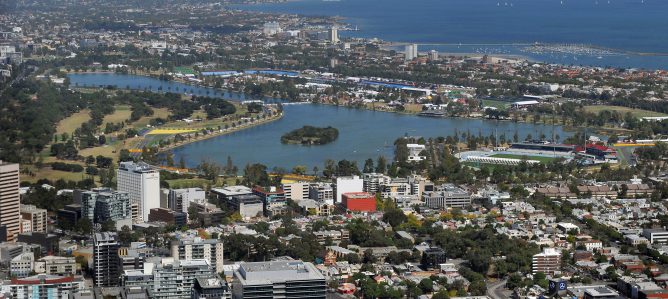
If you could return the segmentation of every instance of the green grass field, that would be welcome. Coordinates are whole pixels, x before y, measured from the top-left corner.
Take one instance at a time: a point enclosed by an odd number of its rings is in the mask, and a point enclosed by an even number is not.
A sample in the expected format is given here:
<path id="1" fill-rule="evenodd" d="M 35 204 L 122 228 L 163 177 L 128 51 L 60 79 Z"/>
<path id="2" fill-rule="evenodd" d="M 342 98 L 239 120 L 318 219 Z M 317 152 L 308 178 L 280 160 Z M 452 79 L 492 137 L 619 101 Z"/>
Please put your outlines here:
<path id="1" fill-rule="evenodd" d="M 177 179 L 173 180 L 167 180 L 165 181 L 169 184 L 170 188 L 193 188 L 197 187 L 204 188 L 208 185 L 211 185 L 211 181 L 204 179 Z"/>
<path id="2" fill-rule="evenodd" d="M 150 122 L 152 119 L 159 118 L 167 119 L 171 113 L 169 111 L 167 108 L 153 108 L 154 113 L 152 116 L 146 117 L 146 116 L 141 118 L 132 124 L 132 127 L 139 129 L 146 127 Z"/>
<path id="3" fill-rule="evenodd" d="M 79 128 L 82 124 L 90 120 L 90 110 L 84 109 L 79 112 L 75 113 L 68 117 L 62 120 L 57 124 L 56 131 L 57 134 L 67 133 L 71 135 L 75 129 Z"/>
<path id="4" fill-rule="evenodd" d="M 613 111 L 617 111 L 623 114 L 630 112 L 633 116 L 638 117 L 648 117 L 667 116 L 666 114 L 650 111 L 649 110 L 635 109 L 624 107 L 619 106 L 601 105 L 597 105 L 593 106 L 584 106 L 585 111 L 593 113 L 598 113 L 604 110 Z"/>
<path id="5" fill-rule="evenodd" d="M 489 157 L 499 158 L 518 159 L 536 160 L 542 163 L 548 163 L 556 159 L 557 158 L 538 156 L 526 156 L 522 155 L 506 154 L 496 154 Z"/>
<path id="6" fill-rule="evenodd" d="M 491 107 L 495 107 L 498 109 L 505 110 L 509 108 L 511 103 L 507 102 L 492 100 L 483 100 L 483 106 L 487 107 L 487 106 Z"/>
<path id="7" fill-rule="evenodd" d="M 119 106 L 115 106 L 115 110 L 114 113 L 105 116 L 101 128 L 104 129 L 107 123 L 119 123 L 129 119 L 131 115 L 132 112 L 130 107 L 126 105 L 117 105 Z"/>

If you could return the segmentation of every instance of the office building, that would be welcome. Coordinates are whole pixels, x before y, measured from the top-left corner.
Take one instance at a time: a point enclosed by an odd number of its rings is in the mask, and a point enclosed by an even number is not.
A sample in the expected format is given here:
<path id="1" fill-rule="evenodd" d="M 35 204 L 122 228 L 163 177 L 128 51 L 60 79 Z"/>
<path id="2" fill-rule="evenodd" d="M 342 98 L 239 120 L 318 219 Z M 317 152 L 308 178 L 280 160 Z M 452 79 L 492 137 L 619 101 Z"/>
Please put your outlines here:
<path id="1" fill-rule="evenodd" d="M 19 165 L 6 163 L 0 160 L 0 224 L 6 228 L 6 241 L 15 241 L 20 229 L 20 195 L 19 190 L 20 184 L 19 169 Z"/>
<path id="2" fill-rule="evenodd" d="M 268 190 L 258 186 L 253 189 L 253 194 L 259 196 L 262 200 L 264 204 L 264 215 L 268 217 L 272 217 L 278 215 L 284 215 L 289 211 L 289 207 L 287 205 L 287 200 L 284 191 L 272 187 Z"/>
<path id="3" fill-rule="evenodd" d="M 342 196 L 342 204 L 348 211 L 359 212 L 372 212 L 376 211 L 376 200 L 375 195 L 365 192 L 352 192 L 350 193 L 344 193 Z"/>
<path id="4" fill-rule="evenodd" d="M 407 178 L 411 186 L 411 195 L 415 195 L 419 198 L 422 198 L 423 193 L 426 191 L 434 191 L 435 189 L 434 183 L 427 179 L 419 175 L 412 175 Z"/>
<path id="5" fill-rule="evenodd" d="M 108 188 L 96 188 L 89 191 L 81 191 L 77 190 L 75 193 L 75 201 L 81 204 L 81 217 L 89 219 L 93 223 L 103 223 L 110 220 L 116 222 L 116 228 L 120 229 L 125 225 L 132 226 L 132 216 L 131 197 L 129 192 L 115 191 Z"/>
<path id="6" fill-rule="evenodd" d="M 232 294 L 230 288 L 226 281 L 222 279 L 217 275 L 213 276 L 205 277 L 197 277 L 193 286 L 192 295 L 191 299 L 232 299 Z"/>
<path id="7" fill-rule="evenodd" d="M 411 61 L 416 58 L 418 57 L 418 48 L 417 44 L 410 44 L 405 46 L 405 57 L 406 61 Z"/>
<path id="8" fill-rule="evenodd" d="M 34 266 L 34 271 L 39 274 L 58 275 L 74 275 L 77 270 L 77 265 L 76 261 L 74 257 L 50 256 L 45 256 L 35 261 Z"/>
<path id="9" fill-rule="evenodd" d="M 291 200 L 296 201 L 309 198 L 309 191 L 310 183 L 306 182 L 295 182 L 283 184 L 283 190 L 285 193 L 286 198 Z"/>
<path id="10" fill-rule="evenodd" d="M 182 227 L 188 223 L 188 217 L 186 213 L 180 212 L 165 208 L 155 208 L 150 210 L 148 221 L 151 222 L 163 222 L 169 225 L 174 225 L 179 228 Z"/>
<path id="11" fill-rule="evenodd" d="M 82 217 L 82 212 L 81 214 L 82 206 L 79 204 L 71 204 L 64 206 L 64 208 L 57 211 L 57 218 L 58 224 L 64 227 L 68 227 L 70 228 L 74 226 Z"/>
<path id="12" fill-rule="evenodd" d="M 333 44 L 335 44 L 339 42 L 338 29 L 338 27 L 334 26 L 329 30 L 329 41 Z"/>
<path id="13" fill-rule="evenodd" d="M 237 299 L 270 298 L 326 298 L 326 287 L 325 278 L 317 268 L 311 263 L 299 261 L 273 261 L 271 262 L 258 262 L 250 263 L 242 262 L 234 273 L 233 282 L 233 298 Z"/>
<path id="14" fill-rule="evenodd" d="M 122 272 L 129 270 L 139 270 L 143 269 L 143 266 L 146 259 L 146 253 L 144 250 L 134 247 L 121 247 L 118 251 L 119 263 L 119 267 Z"/>
<path id="15" fill-rule="evenodd" d="M 184 189 L 170 189 L 168 195 L 168 207 L 174 211 L 185 213 L 187 214 L 191 202 L 206 202 L 206 193 L 204 189 L 198 188 L 188 188 Z"/>
<path id="16" fill-rule="evenodd" d="M 335 203 L 341 203 L 342 199 L 342 196 L 344 193 L 363 192 L 363 179 L 358 176 L 350 176 L 346 177 L 336 177 L 335 195 L 336 193 Z"/>
<path id="17" fill-rule="evenodd" d="M 33 276 L 1 281 L 2 285 L 2 291 L 10 294 L 11 298 L 26 298 L 72 298 L 72 295 L 80 292 L 85 286 L 85 282 L 83 276 L 59 276 L 53 275 L 39 274 Z"/>
<path id="18" fill-rule="evenodd" d="M 154 169 L 146 163 L 121 162 L 117 172 L 117 190 L 123 192 L 128 192 L 130 196 L 131 202 L 135 205 L 137 210 L 135 215 L 133 215 L 133 222 L 138 223 L 148 221 L 148 215 L 151 209 L 160 207 L 160 178 L 159 171 Z"/>
<path id="19" fill-rule="evenodd" d="M 434 191 L 424 192 L 423 197 L 423 201 L 427 207 L 436 209 L 453 208 L 462 208 L 471 205 L 471 197 L 469 193 L 462 189 L 451 184 L 446 184 L 438 188 L 438 191 Z"/>
<path id="20" fill-rule="evenodd" d="M 227 214 L 215 205 L 210 203 L 203 203 L 191 202 L 191 210 L 197 213 L 197 218 L 200 222 L 199 225 L 206 227 L 219 224 L 222 222 L 226 215 Z"/>
<path id="21" fill-rule="evenodd" d="M 664 244 L 668 243 L 668 232 L 664 229 L 643 229 L 643 236 L 647 239 L 648 239 L 651 244 L 654 244 L 659 243 Z"/>
<path id="22" fill-rule="evenodd" d="M 423 252 L 422 259 L 422 265 L 428 269 L 434 269 L 439 268 L 439 265 L 446 263 L 447 260 L 445 252 L 442 248 L 438 247 L 430 247 Z"/>
<path id="23" fill-rule="evenodd" d="M 93 255 L 93 264 L 91 267 L 94 273 L 93 277 L 95 287 L 109 287 L 118 286 L 120 273 L 118 255 L 119 243 L 118 243 L 116 233 L 106 232 L 94 234 Z"/>
<path id="24" fill-rule="evenodd" d="M 28 233 L 23 233 L 18 235 L 17 240 L 26 244 L 33 245 L 38 245 L 40 250 L 41 256 L 51 255 L 59 253 L 59 242 L 60 238 L 56 235 L 47 233 L 39 232 L 32 232 Z"/>
<path id="25" fill-rule="evenodd" d="M 389 180 L 389 182 L 381 186 L 380 194 L 384 198 L 388 198 L 396 196 L 403 196 L 410 195 L 412 190 L 411 184 L 409 183 L 409 179 L 405 178 L 397 178 Z"/>
<path id="26" fill-rule="evenodd" d="M 253 194 L 252 189 L 248 187 L 244 186 L 228 186 L 220 188 L 212 188 L 210 192 L 212 197 L 222 203 L 230 200 L 232 196 L 245 195 Z"/>
<path id="27" fill-rule="evenodd" d="M 218 276 L 207 260 L 178 261 L 171 258 L 162 258 L 159 263 L 155 262 L 145 262 L 142 270 L 125 270 L 122 276 L 123 286 L 134 288 L 140 287 L 147 290 L 150 298 L 165 299 L 179 298 L 184 299 L 188 299 L 192 298 L 195 282 L 197 278 L 208 278 Z"/>
<path id="28" fill-rule="evenodd" d="M 263 200 L 259 196 L 252 194 L 245 194 L 241 195 L 236 195 L 231 197 L 227 202 L 227 206 L 232 210 L 238 212 L 243 219 L 246 219 L 258 217 L 262 217 L 264 214 L 264 204 Z"/>
<path id="29" fill-rule="evenodd" d="M 27 244 L 18 242 L 14 243 L 5 242 L 0 244 L 0 262 L 4 263 L 8 263 L 14 258 L 25 252 L 30 252 L 31 248 Z"/>
<path id="30" fill-rule="evenodd" d="M 34 258 L 34 254 L 31 252 L 25 252 L 13 258 L 10 263 L 10 275 L 20 278 L 26 277 L 30 275 L 33 270 Z"/>
<path id="31" fill-rule="evenodd" d="M 33 205 L 20 205 L 20 212 L 22 219 L 30 222 L 31 232 L 47 232 L 47 211 L 44 209 L 40 209 Z"/>
<path id="32" fill-rule="evenodd" d="M 223 272 L 223 242 L 218 239 L 203 239 L 199 237 L 194 237 L 196 238 L 172 241 L 171 248 L 172 257 L 176 260 L 190 261 L 191 260 L 207 260 L 217 273 Z"/>
<path id="33" fill-rule="evenodd" d="M 329 205 L 334 205 L 334 189 L 330 183 L 315 183 L 310 185 L 309 190 L 309 198 L 321 202 L 323 202 Z"/>
<path id="34" fill-rule="evenodd" d="M 553 248 L 544 248 L 543 252 L 538 254 L 534 255 L 532 259 L 532 273 L 535 274 L 541 272 L 547 275 L 553 275 L 560 271 L 561 257 L 561 253 L 557 249 Z"/>

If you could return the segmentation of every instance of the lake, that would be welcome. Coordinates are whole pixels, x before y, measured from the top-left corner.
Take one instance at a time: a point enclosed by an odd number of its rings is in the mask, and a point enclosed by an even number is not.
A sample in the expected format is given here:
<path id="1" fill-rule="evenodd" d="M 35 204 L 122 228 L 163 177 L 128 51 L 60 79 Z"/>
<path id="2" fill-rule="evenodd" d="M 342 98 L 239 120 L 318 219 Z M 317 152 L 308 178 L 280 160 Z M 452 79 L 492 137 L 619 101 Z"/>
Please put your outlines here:
<path id="1" fill-rule="evenodd" d="M 311 0 L 296 0 L 283 3 L 257 4 L 233 6 L 240 9 L 279 13 L 286 13 L 323 16 L 342 16 L 346 22 L 358 27 L 359 31 L 341 32 L 341 36 L 350 36 L 371 38 L 376 37 L 389 41 L 410 42 L 421 44 L 492 44 L 535 43 L 584 44 L 642 53 L 668 52 L 668 35 L 664 33 L 668 27 L 668 19 L 664 16 L 668 8 L 668 1 L 658 0 L 451 0 L 349 0 L 332 1 Z M 479 46 L 463 47 L 424 45 L 419 50 L 437 49 L 449 53 L 482 53 L 519 54 L 538 61 L 563 64 L 626 67 L 659 68 L 668 69 L 668 56 L 649 56 L 620 53 L 616 55 L 543 53 L 527 53 L 520 47 Z"/>
<path id="2" fill-rule="evenodd" d="M 323 164 L 326 159 L 340 160 L 345 159 L 357 161 L 360 168 L 368 157 L 375 159 L 382 154 L 390 160 L 393 156 L 392 144 L 397 138 L 407 135 L 411 136 L 434 137 L 451 135 L 456 131 L 488 136 L 495 133 L 499 135 L 504 134 L 510 139 L 516 132 L 522 140 L 528 133 L 535 137 L 542 135 L 552 136 L 552 130 L 562 138 L 572 135 L 559 127 L 502 121 L 456 118 L 430 118 L 392 113 L 316 104 L 284 105 L 284 116 L 280 120 L 241 131 L 182 146 L 173 150 L 175 160 L 184 159 L 188 167 L 194 167 L 203 160 L 211 160 L 225 165 L 228 155 L 241 170 L 248 163 L 262 163 L 271 168 L 278 167 L 290 169 L 296 165 L 305 165 L 309 171 L 315 166 L 323 170 Z M 115 86 L 141 90 L 150 87 L 156 90 L 161 85 L 163 92 L 169 85 L 174 92 L 186 93 L 207 93 L 231 100 L 242 99 L 243 95 L 222 92 L 218 90 L 159 80 L 152 78 L 138 76 L 114 74 L 74 74 L 69 76 L 72 86 Z M 320 126 L 331 126 L 339 129 L 339 138 L 330 144 L 318 146 L 309 146 L 282 144 L 279 136 L 305 125 Z"/>

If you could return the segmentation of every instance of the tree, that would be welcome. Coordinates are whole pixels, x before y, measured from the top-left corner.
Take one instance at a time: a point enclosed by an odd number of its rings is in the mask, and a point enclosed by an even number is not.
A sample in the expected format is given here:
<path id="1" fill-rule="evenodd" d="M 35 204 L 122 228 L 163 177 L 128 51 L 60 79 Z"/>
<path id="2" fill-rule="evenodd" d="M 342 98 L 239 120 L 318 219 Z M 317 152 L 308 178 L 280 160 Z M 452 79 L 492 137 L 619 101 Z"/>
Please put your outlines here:
<path id="1" fill-rule="evenodd" d="M 375 256 L 374 257 L 373 252 L 371 249 L 367 249 L 363 254 L 363 262 L 366 263 L 375 263 L 377 260 Z"/>
<path id="2" fill-rule="evenodd" d="M 375 172 L 384 174 L 388 170 L 386 169 L 387 165 L 387 161 L 385 157 L 381 155 L 381 156 L 378 157 L 376 165 L 376 169 Z"/>
<path id="3" fill-rule="evenodd" d="M 431 279 L 427 278 L 423 279 L 422 279 L 418 285 L 420 289 L 421 289 L 423 293 L 431 293 L 433 290 L 433 282 Z"/>
<path id="4" fill-rule="evenodd" d="M 256 164 L 247 165 L 244 170 L 243 183 L 244 185 L 253 186 L 265 186 L 265 187 L 270 185 L 270 180 L 269 176 L 267 172 L 267 167 L 264 165 L 256 163 Z"/>
<path id="5" fill-rule="evenodd" d="M 441 289 L 433 295 L 431 299 L 450 299 L 450 297 L 447 291 L 448 290 Z"/>
<path id="6" fill-rule="evenodd" d="M 374 172 L 374 163 L 373 159 L 370 159 L 370 158 L 366 160 L 363 169 L 363 173 L 370 173 Z"/>
<path id="7" fill-rule="evenodd" d="M 487 292 L 487 288 L 485 282 L 482 280 L 477 280 L 470 283 L 468 290 L 473 296 L 482 296 L 486 294 Z"/>
<path id="8" fill-rule="evenodd" d="M 101 227 L 102 231 L 107 232 L 115 232 L 116 230 L 116 222 L 110 219 L 102 223 Z"/>
<path id="9" fill-rule="evenodd" d="M 395 208 L 389 208 L 383 215 L 383 216 L 382 220 L 387 223 L 391 225 L 394 228 L 407 221 L 407 218 L 403 211 L 399 209 Z"/>
<path id="10" fill-rule="evenodd" d="M 136 241 L 136 238 L 131 229 L 126 225 L 124 225 L 118 233 L 119 240 L 121 244 L 125 244 L 125 245 L 129 244 L 134 241 Z"/>
<path id="11" fill-rule="evenodd" d="M 214 181 L 217 179 L 221 172 L 222 168 L 217 163 L 210 161 L 202 161 L 197 167 L 199 171 L 203 174 L 206 179 Z"/>
<path id="12" fill-rule="evenodd" d="M 228 156 L 227 159 L 226 165 L 224 171 L 225 169 L 225 172 L 228 176 L 233 175 L 235 175 L 234 171 L 235 167 L 230 156 Z"/>
<path id="13" fill-rule="evenodd" d="M 523 286 L 523 276 L 517 273 L 512 273 L 514 274 L 511 274 L 506 283 L 506 287 L 510 290 L 514 290 L 515 289 Z"/>
<path id="14" fill-rule="evenodd" d="M 293 167 L 292 172 L 293 174 L 302 175 L 306 174 L 306 166 L 300 165 L 296 165 L 298 166 Z"/>
<path id="15" fill-rule="evenodd" d="M 345 260 L 349 262 L 351 264 L 357 264 L 361 263 L 361 260 L 358 254 L 356 253 L 349 253 L 345 256 Z"/>
<path id="16" fill-rule="evenodd" d="M 92 224 L 90 220 L 86 218 L 87 219 L 82 219 L 78 221 L 75 225 L 74 230 L 78 233 L 83 235 L 87 235 L 91 234 L 92 230 Z"/>

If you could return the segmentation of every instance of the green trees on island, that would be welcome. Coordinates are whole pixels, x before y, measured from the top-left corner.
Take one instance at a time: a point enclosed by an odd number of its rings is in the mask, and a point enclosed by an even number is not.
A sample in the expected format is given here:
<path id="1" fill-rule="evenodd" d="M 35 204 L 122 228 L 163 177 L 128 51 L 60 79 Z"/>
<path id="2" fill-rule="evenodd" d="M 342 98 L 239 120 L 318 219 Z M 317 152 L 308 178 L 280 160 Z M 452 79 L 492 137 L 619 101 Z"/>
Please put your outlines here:
<path id="1" fill-rule="evenodd" d="M 333 142 L 338 138 L 339 133 L 337 129 L 330 126 L 325 128 L 321 128 L 310 126 L 304 126 L 303 128 L 297 129 L 285 134 L 281 138 L 281 142 L 285 144 L 298 144 L 317 145 L 321 145 Z"/>

